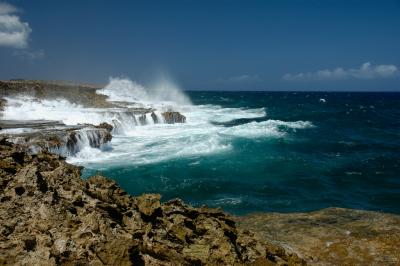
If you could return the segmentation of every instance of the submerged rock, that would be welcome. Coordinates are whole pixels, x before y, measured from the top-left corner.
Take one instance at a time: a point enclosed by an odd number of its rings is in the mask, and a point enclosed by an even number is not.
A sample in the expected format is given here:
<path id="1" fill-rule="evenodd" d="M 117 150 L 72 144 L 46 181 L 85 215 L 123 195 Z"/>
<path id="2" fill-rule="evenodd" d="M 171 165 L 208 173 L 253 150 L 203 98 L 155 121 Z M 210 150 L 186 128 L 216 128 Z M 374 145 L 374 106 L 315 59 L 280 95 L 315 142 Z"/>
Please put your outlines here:
<path id="1" fill-rule="evenodd" d="M 180 123 L 185 123 L 186 121 L 186 117 L 178 112 L 170 111 L 162 113 L 162 115 L 164 119 L 165 123 L 169 124 Z"/>
<path id="2" fill-rule="evenodd" d="M 159 194 L 146 194 L 139 197 L 130 196 L 112 181 L 100 176 L 91 177 L 86 181 L 80 178 L 80 168 L 66 163 L 62 157 L 46 152 L 31 155 L 25 152 L 22 147 L 0 139 L 0 264 L 17 265 L 183 265 L 240 265 L 244 264 L 271 265 L 277 264 L 292 265 L 300 265 L 305 263 L 295 255 L 291 255 L 279 246 L 258 240 L 252 233 L 237 228 L 235 222 L 231 217 L 219 210 L 204 208 L 194 208 L 185 204 L 180 200 L 174 200 L 161 204 Z"/>

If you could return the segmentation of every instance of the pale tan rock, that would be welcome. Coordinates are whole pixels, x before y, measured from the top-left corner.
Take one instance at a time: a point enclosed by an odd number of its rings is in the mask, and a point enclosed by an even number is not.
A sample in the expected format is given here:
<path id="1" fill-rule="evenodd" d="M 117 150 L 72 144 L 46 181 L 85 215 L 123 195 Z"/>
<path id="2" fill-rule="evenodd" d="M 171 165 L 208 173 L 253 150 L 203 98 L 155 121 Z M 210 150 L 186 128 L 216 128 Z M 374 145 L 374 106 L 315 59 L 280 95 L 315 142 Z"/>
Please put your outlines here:
<path id="1" fill-rule="evenodd" d="M 159 194 L 145 194 L 136 198 L 137 207 L 139 211 L 143 214 L 147 216 L 149 216 L 153 215 L 155 211 L 159 209 L 161 206 L 160 201 L 161 195 Z"/>
<path id="2" fill-rule="evenodd" d="M 292 250 L 302 257 L 312 265 L 400 265 L 400 216 L 376 212 L 338 208 L 330 208 L 307 213 L 272 213 L 254 214 L 237 218 L 239 227 L 252 230 L 265 240 L 274 243 L 279 243 L 287 249 L 281 251 L 275 247 L 269 247 L 270 254 L 283 253 Z M 296 261 L 296 258 L 285 256 L 286 261 Z"/>

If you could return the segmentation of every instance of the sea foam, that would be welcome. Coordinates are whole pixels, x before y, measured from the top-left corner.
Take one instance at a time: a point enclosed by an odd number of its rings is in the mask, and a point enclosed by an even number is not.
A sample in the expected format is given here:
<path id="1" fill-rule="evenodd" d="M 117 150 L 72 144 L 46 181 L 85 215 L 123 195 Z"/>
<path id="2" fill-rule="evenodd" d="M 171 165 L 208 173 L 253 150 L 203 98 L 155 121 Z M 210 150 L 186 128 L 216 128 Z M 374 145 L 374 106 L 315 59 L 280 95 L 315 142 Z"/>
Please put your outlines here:
<path id="1" fill-rule="evenodd" d="M 110 165 L 137 165 L 154 163 L 175 158 L 203 156 L 223 152 L 228 152 L 233 149 L 232 141 L 236 138 L 283 138 L 292 130 L 309 128 L 313 126 L 309 121 L 284 121 L 267 119 L 267 110 L 263 108 L 228 108 L 217 105 L 208 104 L 202 105 L 193 105 L 188 96 L 169 80 L 165 79 L 158 81 L 153 87 L 149 88 L 128 79 L 110 78 L 109 84 L 96 93 L 108 96 L 108 101 L 115 102 L 127 102 L 129 107 L 138 107 L 155 108 L 157 117 L 162 121 L 162 112 L 168 110 L 176 110 L 186 116 L 186 124 L 171 124 L 155 123 L 147 113 L 144 125 L 138 123 L 138 118 L 126 108 L 88 108 L 69 102 L 64 99 L 41 99 L 25 96 L 7 97 L 7 105 L 3 113 L 3 119 L 24 120 L 44 119 L 61 121 L 68 125 L 74 125 L 87 123 L 92 124 L 109 123 L 114 126 L 113 139 L 109 148 L 101 150 L 83 146 L 79 152 L 68 158 L 70 162 L 83 165 L 94 164 L 100 165 L 106 163 Z M 218 124 L 238 119 L 259 119 L 244 124 L 229 126 Z"/>

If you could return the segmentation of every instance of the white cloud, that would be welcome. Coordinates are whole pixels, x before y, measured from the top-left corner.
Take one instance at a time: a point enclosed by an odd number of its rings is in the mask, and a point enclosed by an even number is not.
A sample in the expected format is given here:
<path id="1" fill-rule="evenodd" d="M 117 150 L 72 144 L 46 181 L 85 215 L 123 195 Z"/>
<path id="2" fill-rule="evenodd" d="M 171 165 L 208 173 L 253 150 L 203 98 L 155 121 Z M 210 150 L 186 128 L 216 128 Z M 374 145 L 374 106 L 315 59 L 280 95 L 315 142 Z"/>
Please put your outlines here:
<path id="1" fill-rule="evenodd" d="M 253 75 L 243 74 L 245 75 L 234 76 L 227 78 L 222 78 L 218 79 L 219 82 L 230 83 L 242 83 L 255 82 L 259 82 L 263 80 L 257 75 Z"/>
<path id="2" fill-rule="evenodd" d="M 330 70 L 329 69 L 312 72 L 292 74 L 288 73 L 283 76 L 283 79 L 287 81 L 308 81 L 331 80 L 356 79 L 369 79 L 386 78 L 390 78 L 395 77 L 400 75 L 399 69 L 394 65 L 379 65 L 373 66 L 370 62 L 366 62 L 359 67 L 361 68 L 349 69 L 344 69 L 340 67 Z"/>
<path id="3" fill-rule="evenodd" d="M 5 14 L 14 13 L 18 11 L 19 10 L 15 7 L 7 3 L 1 2 L 0 3 L 0 14 Z"/>
<path id="4" fill-rule="evenodd" d="M 27 22 L 22 22 L 19 16 L 15 15 L 18 10 L 13 6 L 7 3 L 0 2 L 0 46 L 5 46 L 15 48 L 25 48 L 28 46 L 28 42 L 29 36 L 32 30 Z"/>

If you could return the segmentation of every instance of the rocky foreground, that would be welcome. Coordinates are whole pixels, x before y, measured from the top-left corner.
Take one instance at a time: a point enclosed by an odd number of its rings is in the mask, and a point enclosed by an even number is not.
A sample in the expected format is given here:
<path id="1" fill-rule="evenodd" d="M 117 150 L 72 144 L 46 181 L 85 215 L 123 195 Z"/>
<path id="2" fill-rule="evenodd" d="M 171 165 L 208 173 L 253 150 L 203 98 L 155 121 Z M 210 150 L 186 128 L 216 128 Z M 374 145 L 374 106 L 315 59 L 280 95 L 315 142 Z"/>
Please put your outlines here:
<path id="1" fill-rule="evenodd" d="M 3 138 L 0 142 L 0 226 L 0 264 L 17 265 L 207 265 L 241 265 L 245 264 L 268 265 L 302 265 L 306 263 L 296 255 L 288 252 L 278 245 L 259 240 L 250 232 L 239 229 L 232 217 L 216 209 L 190 207 L 179 200 L 174 200 L 161 204 L 159 194 L 147 194 L 137 197 L 130 196 L 112 181 L 100 176 L 93 176 L 86 181 L 80 178 L 80 168 L 69 164 L 60 156 L 46 152 L 42 152 L 35 155 L 25 152 L 22 146 L 10 143 Z"/>

